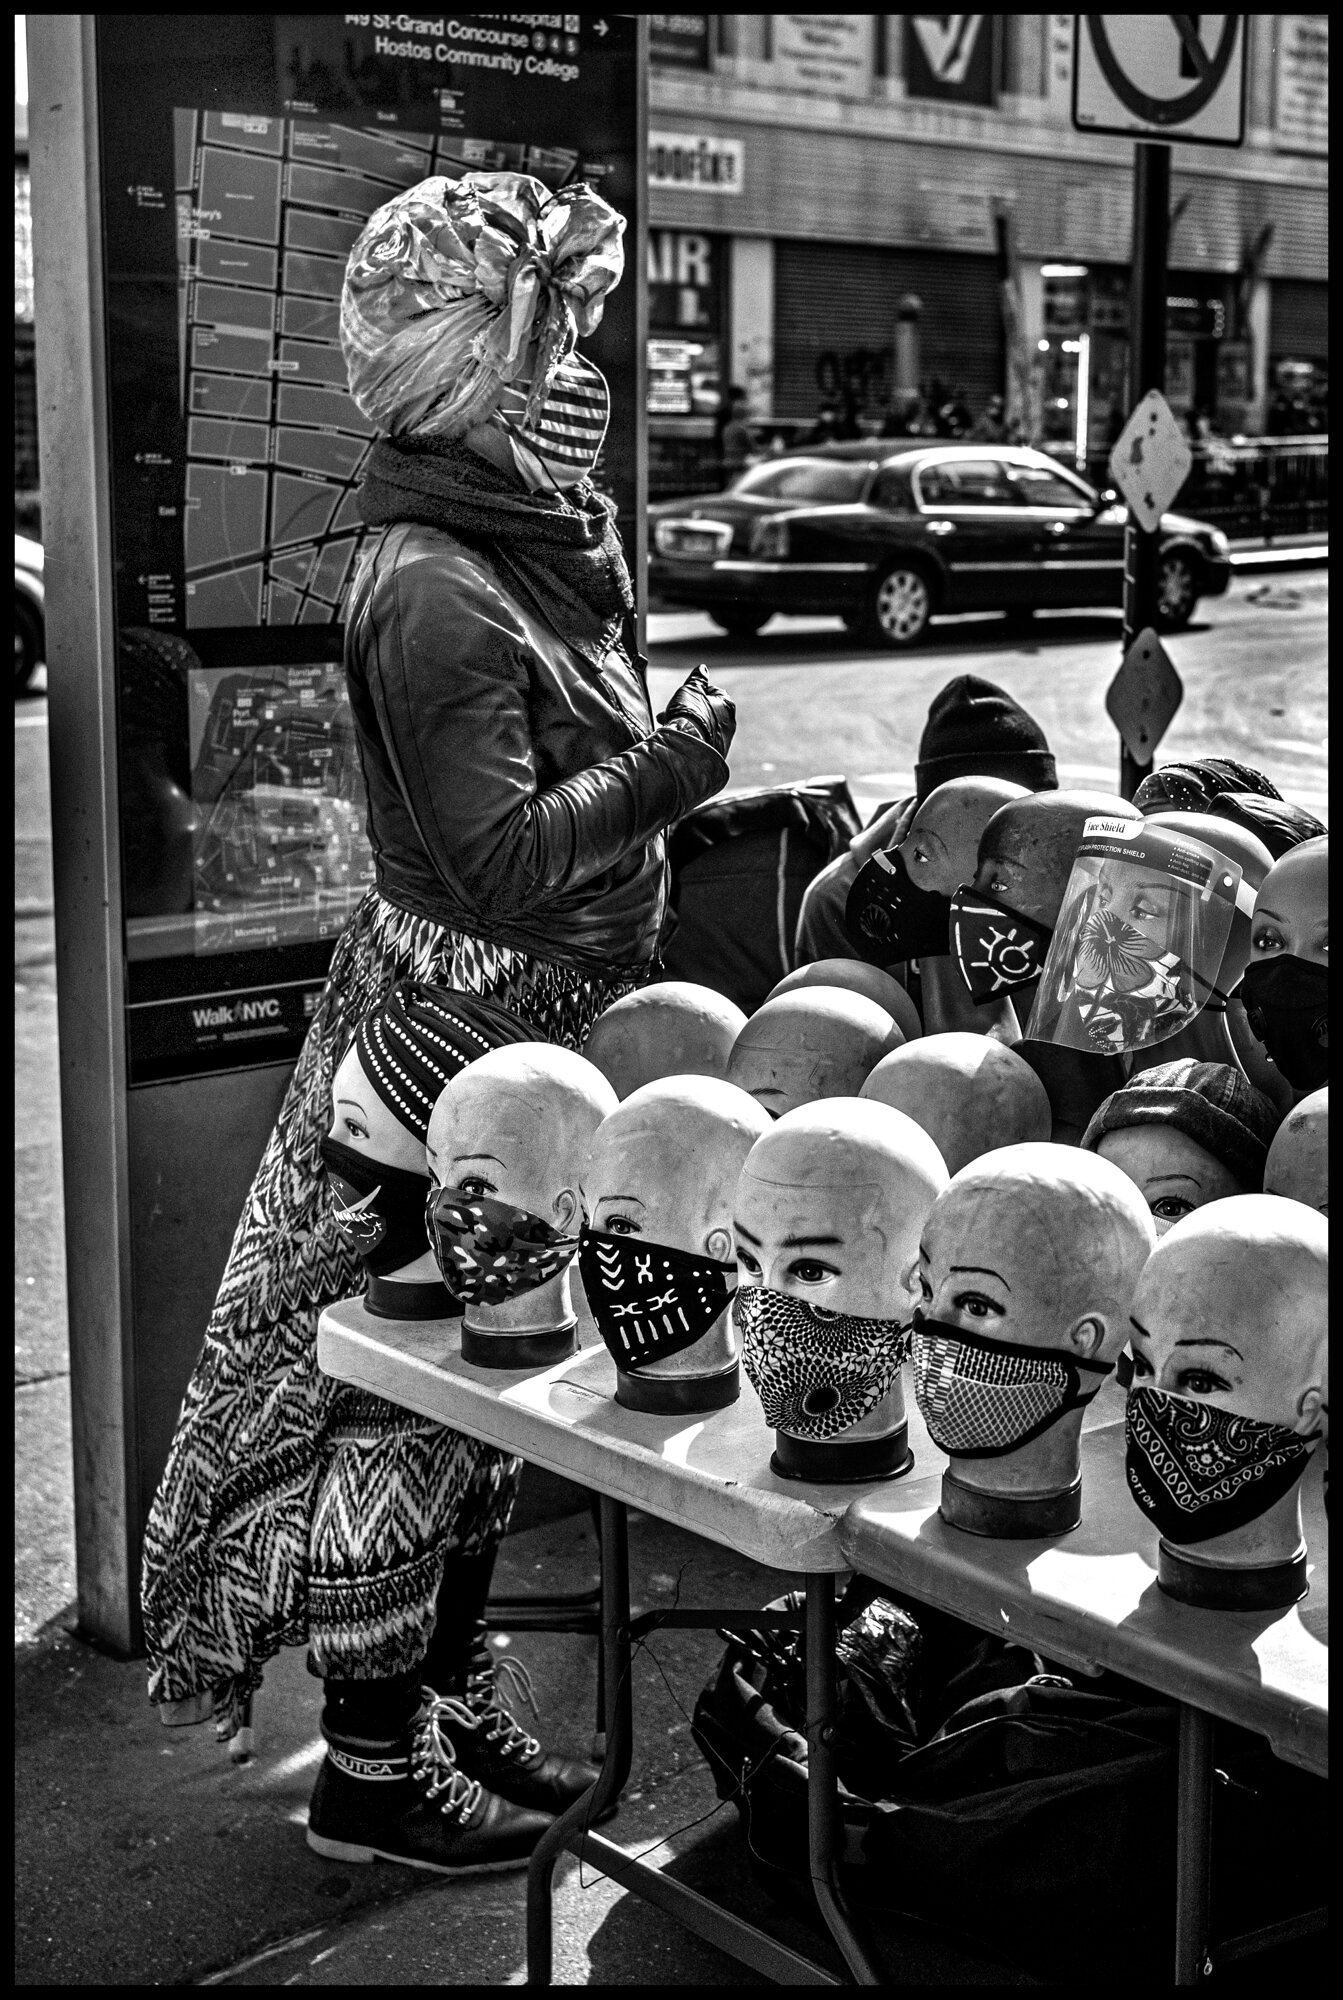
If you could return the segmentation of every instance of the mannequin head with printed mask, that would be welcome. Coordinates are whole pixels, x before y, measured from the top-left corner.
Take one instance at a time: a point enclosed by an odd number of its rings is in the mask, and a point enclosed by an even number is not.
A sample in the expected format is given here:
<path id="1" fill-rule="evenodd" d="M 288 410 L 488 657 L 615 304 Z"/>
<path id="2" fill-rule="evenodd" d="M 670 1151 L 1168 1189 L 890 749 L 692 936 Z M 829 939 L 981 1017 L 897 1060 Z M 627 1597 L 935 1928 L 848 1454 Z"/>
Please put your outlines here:
<path id="1" fill-rule="evenodd" d="M 335 1072 L 332 1088 L 332 1117 L 328 1137 L 340 1146 L 366 1157 L 370 1163 L 423 1179 L 425 1196 L 430 1188 L 424 1140 L 400 1120 L 377 1093 L 363 1065 L 357 1044 L 352 1043 Z M 426 1235 L 424 1249 L 390 1271 L 380 1272 L 378 1276 L 409 1286 L 436 1284 L 440 1276 Z M 367 1191 L 356 1191 L 357 1200 L 344 1199 L 341 1212 L 367 1201 Z M 417 1212 L 414 1221 L 423 1224 Z"/>
<path id="2" fill-rule="evenodd" d="M 769 1116 L 750 1095 L 719 1079 L 679 1074 L 649 1083 L 630 1094 L 597 1127 L 582 1175 L 582 1196 L 589 1221 L 580 1250 L 580 1269 L 588 1306 L 617 1367 L 617 1402 L 656 1413 L 711 1410 L 735 1401 L 739 1392 L 738 1344 L 731 1323 L 731 1295 L 737 1280 L 732 1210 L 741 1167 L 756 1140 L 771 1127 Z"/>
<path id="3" fill-rule="evenodd" d="M 941 1509 L 944 1519 L 971 1532 L 1010 1538 L 1065 1532 L 1081 1519 L 1080 1438 L 1086 1407 L 1098 1394 L 1128 1336 L 1132 1293 L 1157 1235 L 1137 1187 L 1118 1168 L 1087 1153 L 1046 1143 L 1024 1143 L 989 1152 L 954 1176 L 923 1230 L 920 1261 L 921 1302 L 914 1329 L 915 1394 L 931 1437 L 953 1460 L 943 1480 Z"/>
<path id="4" fill-rule="evenodd" d="M 777 1440 L 773 1468 L 785 1476 L 830 1482 L 894 1476 L 911 1466 L 901 1369 L 913 1305 L 920 1229 L 948 1177 L 941 1156 L 922 1128 L 898 1110 L 852 1097 L 838 1097 L 790 1111 L 755 1144 L 741 1173 L 735 1208 L 739 1285 L 735 1314 L 746 1370 Z"/>
<path id="5" fill-rule="evenodd" d="M 732 1001 L 708 987 L 691 982 L 667 981 L 646 986 L 617 1000 L 597 1018 L 584 1044 L 583 1055 L 600 1069 L 622 1100 L 639 1088 L 660 1078 L 695 1075 L 723 1078 L 735 1040 L 748 1018 Z"/>
<path id="6" fill-rule="evenodd" d="M 883 1058 L 863 1084 L 860 1096 L 904 1112 L 924 1129 L 938 1147 L 950 1175 L 984 1153 L 1010 1144 L 1048 1140 L 1051 1122 L 1049 1100 L 1042 1084 L 1025 1062 L 1010 1049 L 982 1035 L 952 1032 L 928 1036 Z"/>
<path id="7" fill-rule="evenodd" d="M 768 1112 L 777 1117 L 802 1105 L 824 1098 L 856 1095 L 867 1075 L 882 1057 L 905 1041 L 901 1031 L 887 1011 L 862 995 L 834 988 L 805 986 L 768 1001 L 749 1018 L 734 1043 L 727 1069 L 727 1080 L 748 1091 Z"/>
<path id="8" fill-rule="evenodd" d="M 823 959 L 799 967 L 787 975 L 766 996 L 767 1002 L 802 988 L 829 987 L 857 993 L 873 1001 L 890 1015 L 907 1041 L 920 1038 L 923 1028 L 917 1008 L 904 987 L 893 976 L 874 965 L 853 959 Z"/>
<path id="9" fill-rule="evenodd" d="M 1131 1307 L 1134 1378 L 1129 1394 L 1127 1467 L 1130 1492 L 1161 1533 L 1158 1581 L 1174 1596 L 1223 1608 L 1259 1608 L 1295 1601 L 1305 1588 L 1299 1485 L 1322 1429 L 1327 1338 L 1328 1224 L 1301 1203 L 1257 1193 L 1216 1202 L 1189 1217 L 1163 1239 L 1142 1273 Z"/>
<path id="10" fill-rule="evenodd" d="M 428 1126 L 427 1157 L 437 1191 L 430 1205 L 430 1234 L 447 1288 L 463 1299 L 463 1357 L 482 1366 L 521 1367 L 549 1364 L 573 1351 L 575 1319 L 570 1273 L 582 1221 L 580 1173 L 596 1128 L 618 1102 L 610 1085 L 595 1066 L 567 1048 L 532 1042 L 492 1052 L 466 1068 L 439 1097 Z"/>
<path id="11" fill-rule="evenodd" d="M 1328 1082 L 1328 841 L 1324 836 L 1298 845 L 1277 860 L 1259 887 L 1251 926 L 1250 955 L 1240 992 L 1251 1032 L 1265 1049 L 1270 1061 L 1299 1097 L 1310 1093 Z"/>
<path id="12" fill-rule="evenodd" d="M 1304 1097 L 1286 1117 L 1274 1137 L 1268 1153 L 1264 1176 L 1264 1191 L 1304 1203 L 1322 1215 L 1328 1216 L 1328 1086 Z"/>

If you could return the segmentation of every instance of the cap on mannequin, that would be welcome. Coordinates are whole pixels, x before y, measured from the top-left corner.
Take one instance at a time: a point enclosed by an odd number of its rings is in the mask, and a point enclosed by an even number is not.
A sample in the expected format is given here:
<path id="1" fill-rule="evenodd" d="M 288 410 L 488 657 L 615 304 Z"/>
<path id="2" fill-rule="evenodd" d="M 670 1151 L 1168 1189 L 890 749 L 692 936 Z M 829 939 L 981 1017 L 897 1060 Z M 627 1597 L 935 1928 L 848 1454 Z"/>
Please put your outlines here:
<path id="1" fill-rule="evenodd" d="M 958 887 L 975 879 L 979 841 L 990 819 L 1006 804 L 1032 795 L 1026 787 L 995 777 L 969 776 L 954 779 L 937 787 L 918 808 L 899 849 L 910 879 L 918 888 L 950 896 Z"/>
<path id="2" fill-rule="evenodd" d="M 746 1090 L 775 1117 L 816 1099 L 856 1095 L 867 1074 L 885 1054 L 905 1041 L 890 1013 L 865 996 L 828 986 L 804 986 L 765 1002 L 747 1021 L 737 1037 L 728 1063 L 727 1080 Z"/>
<path id="3" fill-rule="evenodd" d="M 742 1009 L 716 990 L 693 982 L 665 981 L 647 986 L 614 1002 L 597 1018 L 584 1045 L 583 1056 L 603 1072 L 621 1100 L 646 1084 L 664 1076 L 699 1075 L 723 1078 L 733 1043 L 748 1019 Z"/>
<path id="4" fill-rule="evenodd" d="M 678 1075 L 654 1081 L 636 1090 L 605 1117 L 594 1134 L 582 1175 L 583 1202 L 593 1230 L 638 1239 L 723 1262 L 734 1260 L 733 1207 L 740 1171 L 753 1145 L 772 1126 L 768 1113 L 746 1092 L 719 1079 Z M 637 1370 L 638 1385 L 732 1371 L 734 1397 L 737 1347 L 728 1311 L 693 1346 Z"/>
<path id="5" fill-rule="evenodd" d="M 1160 1237 L 1176 1222 L 1211 1201 L 1260 1190 L 1269 1146 L 1279 1119 L 1277 1108 L 1249 1083 L 1234 1065 L 1182 1058 L 1138 1071 L 1098 1109 L 1082 1138 L 1082 1145 L 1121 1167 L 1147 1199 Z"/>
<path id="6" fill-rule="evenodd" d="M 436 1183 L 513 1204 L 561 1231 L 576 1235 L 582 1219 L 580 1176 L 594 1133 L 618 1102 L 611 1084 L 593 1064 L 571 1050 L 535 1041 L 494 1050 L 466 1066 L 439 1096 L 428 1124 L 427 1159 Z M 569 1269 L 556 1278 L 501 1305 L 468 1304 L 463 1325 L 489 1333 L 513 1334 L 550 1331 L 574 1323 Z"/>
<path id="7" fill-rule="evenodd" d="M 890 1014 L 907 1041 L 919 1037 L 923 1031 L 917 1008 L 905 988 L 890 974 L 862 960 L 845 958 L 819 960 L 797 968 L 777 984 L 766 997 L 766 1002 L 804 987 L 833 987 L 857 993 L 872 1000 Z"/>
<path id="8" fill-rule="evenodd" d="M 988 1151 L 1017 1143 L 1049 1140 L 1052 1118 L 1048 1095 L 1038 1077 L 1013 1050 L 983 1035 L 948 1031 L 926 1037 L 884 1057 L 866 1079 L 859 1094 L 862 1098 L 886 1104 L 913 1118 L 933 1139 L 951 1175 Z"/>
<path id="9" fill-rule="evenodd" d="M 980 839 L 973 883 L 974 890 L 992 897 L 1026 917 L 1050 928 L 1055 925 L 1087 818 L 1097 814 L 1131 820 L 1142 817 L 1132 805 L 1118 796 L 1084 790 L 1034 793 L 999 808 L 989 820 Z"/>
<path id="10" fill-rule="evenodd" d="M 1328 1217 L 1328 1085 L 1304 1097 L 1285 1118 L 1271 1142 L 1264 1173 L 1264 1192 L 1299 1202 Z"/>

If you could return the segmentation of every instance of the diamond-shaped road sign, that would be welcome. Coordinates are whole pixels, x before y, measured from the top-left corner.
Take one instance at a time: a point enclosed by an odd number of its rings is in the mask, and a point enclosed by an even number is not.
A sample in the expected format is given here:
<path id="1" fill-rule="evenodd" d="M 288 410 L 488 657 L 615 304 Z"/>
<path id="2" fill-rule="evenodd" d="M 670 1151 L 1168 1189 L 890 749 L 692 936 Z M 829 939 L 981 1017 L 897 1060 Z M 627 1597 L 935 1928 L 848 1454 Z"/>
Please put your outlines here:
<path id="1" fill-rule="evenodd" d="M 1154 388 L 1139 403 L 1110 453 L 1109 466 L 1111 477 L 1145 531 L 1151 534 L 1187 479 L 1193 462 L 1190 444 L 1162 394 Z"/>
<path id="2" fill-rule="evenodd" d="M 1147 627 L 1133 642 L 1106 694 L 1105 706 L 1133 760 L 1140 766 L 1150 763 L 1156 748 L 1181 704 L 1184 687 L 1156 632 Z"/>

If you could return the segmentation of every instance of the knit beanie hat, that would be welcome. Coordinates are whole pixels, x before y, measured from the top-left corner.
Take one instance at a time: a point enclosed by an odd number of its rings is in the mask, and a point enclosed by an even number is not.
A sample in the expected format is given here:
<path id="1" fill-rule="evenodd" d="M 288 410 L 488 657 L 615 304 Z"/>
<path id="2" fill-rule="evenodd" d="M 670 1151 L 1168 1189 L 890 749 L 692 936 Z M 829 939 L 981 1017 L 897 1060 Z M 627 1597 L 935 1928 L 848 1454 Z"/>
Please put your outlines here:
<path id="1" fill-rule="evenodd" d="M 1021 784 L 1034 792 L 1058 787 L 1055 761 L 1041 727 L 1003 688 L 969 673 L 949 681 L 931 701 L 914 772 L 919 802 L 941 785 L 959 777 L 990 776 Z"/>
<path id="2" fill-rule="evenodd" d="M 1253 793 L 1268 799 L 1280 798 L 1277 789 L 1264 774 L 1235 760 L 1210 756 L 1160 767 L 1141 782 L 1134 795 L 1133 804 L 1145 815 L 1172 810 L 1207 811 L 1216 797 L 1226 792 Z"/>
<path id="3" fill-rule="evenodd" d="M 1327 834 L 1328 828 L 1304 808 L 1282 799 L 1266 797 L 1256 793 L 1233 791 L 1219 794 L 1208 806 L 1209 815 L 1226 818 L 1256 835 L 1276 860 L 1298 843 Z"/>
<path id="4" fill-rule="evenodd" d="M 1245 1192 L 1261 1192 L 1268 1147 L 1281 1120 L 1276 1107 L 1231 1065 L 1184 1058 L 1137 1072 L 1128 1083 L 1105 1099 L 1088 1124 L 1080 1145 L 1094 1152 L 1105 1133 L 1137 1125 L 1166 1124 L 1175 1127 L 1217 1159 L 1237 1178 Z"/>
<path id="5" fill-rule="evenodd" d="M 464 991 L 429 986 L 409 978 L 396 983 L 384 1003 L 361 1022 L 353 1038 L 360 1062 L 376 1094 L 401 1123 L 425 1141 L 433 1108 L 443 1089 L 467 1064 L 490 1050 L 509 1043 L 534 1041 L 538 1038 L 528 1026 L 504 1008 Z"/>

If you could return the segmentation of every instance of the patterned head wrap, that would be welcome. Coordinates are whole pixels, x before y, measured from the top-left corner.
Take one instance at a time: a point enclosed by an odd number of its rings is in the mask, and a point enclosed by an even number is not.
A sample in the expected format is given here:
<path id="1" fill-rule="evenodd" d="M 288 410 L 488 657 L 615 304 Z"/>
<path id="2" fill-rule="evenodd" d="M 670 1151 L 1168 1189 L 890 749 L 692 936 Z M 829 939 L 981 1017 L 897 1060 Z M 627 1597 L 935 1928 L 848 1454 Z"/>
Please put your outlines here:
<path id="1" fill-rule="evenodd" d="M 527 390 L 526 422 L 535 422 L 561 365 L 600 322 L 606 294 L 623 275 L 625 218 L 583 182 L 551 195 L 542 182 L 524 173 L 469 172 L 454 180 L 435 176 L 398 195 L 374 213 L 349 254 L 341 302 L 341 341 L 352 396 L 363 415 L 391 437 L 457 435 L 491 415 L 503 385 L 518 383 Z"/>
<path id="2" fill-rule="evenodd" d="M 360 1023 L 353 1040 L 360 1062 L 375 1092 L 401 1123 L 425 1141 L 433 1108 L 444 1087 L 469 1063 L 490 1050 L 512 1042 L 530 1042 L 536 1038 L 532 1030 L 507 1010 L 469 993 L 424 985 L 409 978 L 396 983 L 383 1005 Z"/>

